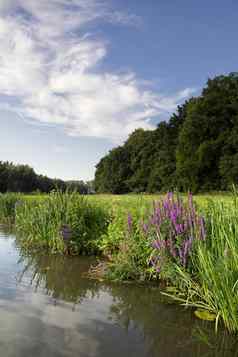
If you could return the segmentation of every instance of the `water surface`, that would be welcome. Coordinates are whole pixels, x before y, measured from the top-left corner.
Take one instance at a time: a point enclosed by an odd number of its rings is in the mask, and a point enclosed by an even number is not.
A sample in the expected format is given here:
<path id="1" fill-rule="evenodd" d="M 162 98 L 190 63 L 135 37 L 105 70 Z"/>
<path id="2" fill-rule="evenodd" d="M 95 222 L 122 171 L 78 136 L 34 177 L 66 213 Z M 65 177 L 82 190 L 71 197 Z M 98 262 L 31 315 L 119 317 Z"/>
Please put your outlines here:
<path id="1" fill-rule="evenodd" d="M 236 338 L 228 336 L 222 329 L 217 336 L 214 332 L 214 324 L 197 321 L 192 312 L 164 301 L 157 286 L 129 284 L 109 284 L 86 278 L 85 274 L 93 260 L 88 258 L 53 256 L 34 254 L 27 254 L 16 244 L 14 235 L 1 232 L 0 237 L 0 356 L 35 357 L 75 357 L 169 357 L 224 356 L 230 357 L 238 356 L 238 344 Z"/>

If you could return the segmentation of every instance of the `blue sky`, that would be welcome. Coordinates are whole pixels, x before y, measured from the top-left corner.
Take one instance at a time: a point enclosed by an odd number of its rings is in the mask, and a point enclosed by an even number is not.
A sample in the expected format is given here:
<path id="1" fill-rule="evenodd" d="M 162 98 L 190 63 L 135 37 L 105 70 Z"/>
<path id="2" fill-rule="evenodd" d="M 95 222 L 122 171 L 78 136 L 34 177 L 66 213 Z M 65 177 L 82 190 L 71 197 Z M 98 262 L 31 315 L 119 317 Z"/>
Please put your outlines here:
<path id="1" fill-rule="evenodd" d="M 131 132 L 138 127 L 153 129 L 160 120 L 167 119 L 170 113 L 176 110 L 176 106 L 192 95 L 198 94 L 208 78 L 216 75 L 237 71 L 238 2 L 234 0 L 204 0 L 198 1 L 190 0 L 42 0 L 0 0 L 0 160 L 8 160 L 17 163 L 26 163 L 34 167 L 37 172 L 64 179 L 91 179 L 94 175 L 95 165 L 106 152 L 116 145 L 123 143 Z"/>

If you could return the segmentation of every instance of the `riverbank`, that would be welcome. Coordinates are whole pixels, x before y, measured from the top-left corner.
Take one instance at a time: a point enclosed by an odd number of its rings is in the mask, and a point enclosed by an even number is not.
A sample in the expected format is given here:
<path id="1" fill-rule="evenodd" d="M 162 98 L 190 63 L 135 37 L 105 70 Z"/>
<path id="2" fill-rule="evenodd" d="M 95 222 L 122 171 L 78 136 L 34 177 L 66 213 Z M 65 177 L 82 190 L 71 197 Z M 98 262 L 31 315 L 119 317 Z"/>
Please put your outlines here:
<path id="1" fill-rule="evenodd" d="M 198 357 L 208 355 L 219 357 L 235 357 L 238 352 L 238 346 L 236 338 L 228 335 L 226 331 L 219 329 L 217 336 L 211 323 L 198 320 L 190 310 L 184 310 L 175 304 L 168 304 L 160 293 L 160 288 L 155 284 L 134 283 L 128 284 L 113 283 L 86 278 L 89 267 L 96 261 L 93 257 L 68 256 L 57 254 L 48 254 L 44 251 L 40 252 L 26 251 L 19 243 L 16 247 L 16 237 L 0 231 L 0 292 L 1 300 L 0 309 L 1 319 L 0 350 L 1 355 L 5 357 L 21 356 L 30 357 L 34 355 L 45 356 L 70 357 L 76 356 L 107 357 L 115 356 L 136 357 L 175 357 L 179 356 L 188 357 Z"/>
<path id="2" fill-rule="evenodd" d="M 45 249 L 52 253 L 65 253 L 67 245 L 67 253 L 72 254 L 105 255 L 110 257 L 107 268 L 103 267 L 103 271 L 106 279 L 119 281 L 128 280 L 138 280 L 167 281 L 167 294 L 173 299 L 184 305 L 196 308 L 198 317 L 215 321 L 216 330 L 220 325 L 225 325 L 230 332 L 238 332 L 238 296 L 237 292 L 238 284 L 238 269 L 237 265 L 238 251 L 238 244 L 237 240 L 238 228 L 237 208 L 238 204 L 237 195 L 207 198 L 203 196 L 194 199 L 190 194 L 187 198 L 171 194 L 164 197 L 158 195 L 153 203 L 149 196 L 143 197 L 115 196 L 114 201 L 98 196 L 83 198 L 77 194 L 63 194 L 56 192 L 43 198 L 22 196 L 10 194 L 0 196 L 0 219 L 13 222 L 19 239 L 25 248 L 30 249 L 36 246 L 40 249 Z M 71 231 L 71 236 L 67 243 L 63 239 L 61 225 L 67 225 Z"/>

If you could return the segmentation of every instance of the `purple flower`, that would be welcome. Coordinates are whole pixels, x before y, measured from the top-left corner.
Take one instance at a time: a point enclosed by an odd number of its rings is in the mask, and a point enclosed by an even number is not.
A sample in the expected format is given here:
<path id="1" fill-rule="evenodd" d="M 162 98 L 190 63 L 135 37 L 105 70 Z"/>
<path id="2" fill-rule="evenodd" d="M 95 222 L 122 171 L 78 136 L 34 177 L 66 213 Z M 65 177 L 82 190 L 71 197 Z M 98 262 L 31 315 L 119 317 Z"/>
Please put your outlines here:
<path id="1" fill-rule="evenodd" d="M 144 223 L 142 227 L 143 230 L 145 234 L 147 234 L 149 230 L 149 225 L 145 223 Z"/>
<path id="2" fill-rule="evenodd" d="M 205 232 L 205 226 L 204 219 L 202 216 L 200 219 L 200 236 L 201 240 L 205 240 L 206 233 Z"/>
<path id="3" fill-rule="evenodd" d="M 163 269 L 163 265 L 168 263 L 169 260 L 179 259 L 180 264 L 184 267 L 187 267 L 190 255 L 193 248 L 193 241 L 197 239 L 204 240 L 206 235 L 204 218 L 199 216 L 196 211 L 193 201 L 193 197 L 191 193 L 188 194 L 188 203 L 184 205 L 183 200 L 169 192 L 166 197 L 162 200 L 153 204 L 153 211 L 148 220 L 149 229 L 144 223 L 143 230 L 146 234 L 150 228 L 151 236 L 153 233 L 159 237 L 159 239 L 153 239 L 152 246 L 154 249 L 154 253 L 155 258 L 160 259 L 160 269 Z"/>
<path id="4" fill-rule="evenodd" d="M 127 218 L 128 228 L 130 232 L 132 229 L 132 225 L 133 223 L 131 214 L 129 213 Z"/>

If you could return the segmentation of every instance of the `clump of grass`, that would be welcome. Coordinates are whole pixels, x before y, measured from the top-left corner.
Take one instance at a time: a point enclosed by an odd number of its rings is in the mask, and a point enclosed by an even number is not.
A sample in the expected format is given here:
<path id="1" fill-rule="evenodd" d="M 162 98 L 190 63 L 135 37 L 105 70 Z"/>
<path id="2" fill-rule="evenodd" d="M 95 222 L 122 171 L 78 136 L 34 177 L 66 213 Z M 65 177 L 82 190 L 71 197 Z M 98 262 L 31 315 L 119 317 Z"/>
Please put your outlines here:
<path id="1" fill-rule="evenodd" d="M 138 210 L 131 211 L 128 215 L 122 209 L 119 214 L 113 216 L 108 228 L 107 234 L 103 236 L 101 244 L 102 249 L 109 258 L 110 261 L 106 273 L 107 277 L 111 280 L 143 280 L 152 279 L 153 270 L 151 266 L 149 266 L 149 259 L 152 252 L 152 247 L 150 242 L 145 240 L 140 228 L 141 216 L 142 212 Z"/>
<path id="2" fill-rule="evenodd" d="M 196 253 L 192 258 L 192 263 L 197 271 L 193 274 L 178 266 L 176 270 L 177 276 L 180 281 L 179 294 L 172 295 L 174 299 L 179 301 L 184 305 L 206 310 L 216 315 L 216 328 L 217 330 L 219 321 L 223 323 L 230 332 L 238 332 L 238 238 L 238 214 L 237 216 L 238 200 L 236 194 L 232 203 L 227 204 L 220 201 L 210 201 L 207 208 L 206 216 L 207 238 L 205 243 L 197 246 Z"/>
<path id="3" fill-rule="evenodd" d="M 67 225 L 71 231 L 71 235 L 70 240 L 67 244 L 67 249 L 70 249 L 71 253 L 75 253 L 96 254 L 99 250 L 99 242 L 102 234 L 106 232 L 109 218 L 109 215 L 105 207 L 90 203 L 87 199 L 74 192 L 70 193 L 53 192 L 43 200 L 33 200 L 25 201 L 16 207 L 16 231 L 23 244 L 29 247 L 34 246 L 47 248 L 52 252 L 64 252 L 65 248 L 65 244 L 61 232 L 62 225 Z"/>
<path id="4" fill-rule="evenodd" d="M 4 194 L 0 194 L 0 222 L 3 224 L 13 224 L 15 220 L 15 210 L 16 206 L 20 201 L 21 203 L 22 195 L 18 193 L 6 193 Z"/>

